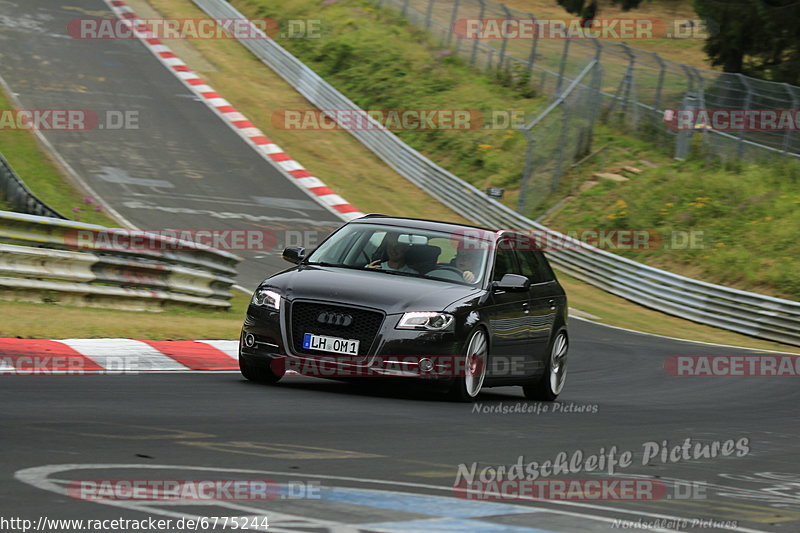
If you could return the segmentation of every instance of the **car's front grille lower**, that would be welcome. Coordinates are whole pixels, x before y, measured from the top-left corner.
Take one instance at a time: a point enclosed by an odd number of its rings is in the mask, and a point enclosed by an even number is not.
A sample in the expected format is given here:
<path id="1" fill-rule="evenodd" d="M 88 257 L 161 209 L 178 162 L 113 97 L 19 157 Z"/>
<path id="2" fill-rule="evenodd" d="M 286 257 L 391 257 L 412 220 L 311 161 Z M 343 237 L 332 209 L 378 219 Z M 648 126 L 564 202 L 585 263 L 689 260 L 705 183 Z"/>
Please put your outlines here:
<path id="1" fill-rule="evenodd" d="M 359 356 L 367 356 L 384 318 L 383 313 L 350 307 L 306 302 L 293 302 L 291 306 L 291 329 L 292 345 L 296 354 L 319 355 L 323 352 L 303 349 L 303 338 L 306 333 L 349 339 L 359 341 Z M 325 315 L 321 322 L 320 315 Z"/>

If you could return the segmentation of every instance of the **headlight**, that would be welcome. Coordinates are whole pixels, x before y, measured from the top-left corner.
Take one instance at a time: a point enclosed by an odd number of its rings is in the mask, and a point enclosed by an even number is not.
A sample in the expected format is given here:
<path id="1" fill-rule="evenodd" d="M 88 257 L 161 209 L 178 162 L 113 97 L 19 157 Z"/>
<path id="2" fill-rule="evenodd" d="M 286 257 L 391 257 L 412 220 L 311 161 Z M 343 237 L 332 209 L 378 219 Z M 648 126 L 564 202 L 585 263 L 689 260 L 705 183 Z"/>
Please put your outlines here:
<path id="1" fill-rule="evenodd" d="M 450 327 L 454 320 L 453 316 L 447 313 L 437 312 L 408 312 L 403 315 L 397 327 L 404 329 L 422 329 L 432 331 L 443 331 Z"/>
<path id="2" fill-rule="evenodd" d="M 280 310 L 281 298 L 280 293 L 268 289 L 260 288 L 255 291 L 251 301 L 253 305 L 265 307 L 276 310 Z"/>

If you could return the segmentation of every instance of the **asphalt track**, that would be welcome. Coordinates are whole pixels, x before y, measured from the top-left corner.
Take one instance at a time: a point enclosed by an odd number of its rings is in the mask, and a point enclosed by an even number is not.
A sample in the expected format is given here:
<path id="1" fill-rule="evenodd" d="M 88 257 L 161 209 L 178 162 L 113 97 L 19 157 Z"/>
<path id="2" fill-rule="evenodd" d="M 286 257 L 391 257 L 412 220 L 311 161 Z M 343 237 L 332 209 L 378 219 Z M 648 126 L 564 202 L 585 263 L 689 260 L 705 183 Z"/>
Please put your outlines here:
<path id="1" fill-rule="evenodd" d="M 526 533 L 536 531 L 620 531 L 614 519 L 662 521 L 665 530 L 707 531 L 721 528 L 692 527 L 691 520 L 735 520 L 740 530 L 800 531 L 798 388 L 794 378 L 676 378 L 663 371 L 665 358 L 676 355 L 736 354 L 748 352 L 629 333 L 575 320 L 571 322 L 570 374 L 557 411 L 523 399 L 518 388 L 487 389 L 475 405 L 451 404 L 424 390 L 377 382 L 368 387 L 290 376 L 274 388 L 245 382 L 236 372 L 81 376 L 3 376 L 0 387 L 0 518 L 96 519 L 267 514 L 271 531 L 442 531 Z M 111 16 L 100 1 L 0 0 L 0 73 L 27 108 L 139 109 L 143 125 L 139 130 L 47 134 L 48 140 L 108 203 L 139 227 L 242 228 L 243 219 L 217 218 L 212 213 L 243 213 L 265 217 L 260 223 L 273 228 L 311 227 L 323 231 L 338 224 L 327 211 L 306 207 L 300 212 L 252 202 L 252 196 L 307 201 L 308 197 L 259 158 L 211 112 L 198 102 L 136 41 L 76 41 L 65 37 L 66 20 L 92 12 Z M 664 481 L 671 496 L 652 501 L 511 501 L 493 504 L 454 498 L 452 487 L 460 463 L 484 467 L 553 459 L 559 452 L 592 454 L 615 447 L 633 452 L 633 464 L 610 475 L 598 472 L 571 474 L 561 479 L 645 478 Z M 64 492 L 69 479 L 270 479 L 280 483 L 309 483 L 320 488 L 313 497 L 251 502 L 210 501 L 201 505 L 86 501 Z M 748 438 L 746 455 L 641 463 L 646 442 L 679 445 L 687 438 L 707 444 Z M 283 266 L 277 256 L 247 257 L 239 281 L 251 286 L 263 275 Z M 679 498 L 675 488 L 694 482 L 701 483 L 691 498 Z M 136 179 L 162 179 L 173 186 L 144 185 Z M 102 179 L 110 168 L 118 180 Z M 203 212 L 174 212 L 177 206 Z"/>

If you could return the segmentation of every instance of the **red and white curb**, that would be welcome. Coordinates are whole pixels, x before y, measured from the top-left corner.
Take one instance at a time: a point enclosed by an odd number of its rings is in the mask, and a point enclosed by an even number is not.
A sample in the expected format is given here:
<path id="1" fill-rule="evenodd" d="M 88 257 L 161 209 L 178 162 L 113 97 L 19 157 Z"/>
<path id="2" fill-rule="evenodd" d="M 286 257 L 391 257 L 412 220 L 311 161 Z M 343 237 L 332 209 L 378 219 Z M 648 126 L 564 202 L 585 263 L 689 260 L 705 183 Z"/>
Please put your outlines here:
<path id="1" fill-rule="evenodd" d="M 118 17 L 132 28 L 134 35 L 188 88 L 204 102 L 233 129 L 242 137 L 266 160 L 274 166 L 298 186 L 327 209 L 346 222 L 364 215 L 286 153 L 234 107 L 196 74 L 161 41 L 150 32 L 146 25 L 123 0 L 104 0 Z"/>
<path id="2" fill-rule="evenodd" d="M 99 374 L 153 372 L 238 370 L 238 341 L 232 340 L 170 341 L 158 341 L 127 339 L 69 339 L 59 340 L 0 338 L 0 375 L 67 374 Z"/>

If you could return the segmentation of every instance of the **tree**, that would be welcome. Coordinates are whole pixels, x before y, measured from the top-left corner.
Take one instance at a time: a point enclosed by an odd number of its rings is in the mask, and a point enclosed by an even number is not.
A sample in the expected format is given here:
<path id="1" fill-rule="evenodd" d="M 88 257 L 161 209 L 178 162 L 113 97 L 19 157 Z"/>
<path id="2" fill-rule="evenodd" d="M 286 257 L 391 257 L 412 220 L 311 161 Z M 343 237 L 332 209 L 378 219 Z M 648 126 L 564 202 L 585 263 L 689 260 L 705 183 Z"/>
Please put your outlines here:
<path id="1" fill-rule="evenodd" d="M 704 50 L 715 66 L 721 66 L 724 72 L 742 73 L 763 79 L 800 85 L 800 0 L 693 0 L 693 6 L 699 18 L 705 20 L 709 29 L 709 35 L 704 46 Z M 587 21 L 596 17 L 601 0 L 556 0 L 565 10 Z M 643 0 L 607 0 L 612 5 L 619 5 L 625 11 L 638 8 Z"/>
<path id="2" fill-rule="evenodd" d="M 598 11 L 598 4 L 599 0 L 557 0 L 557 3 L 561 6 L 568 12 L 586 19 L 594 19 Z M 638 7 L 642 0 L 610 0 L 610 5 L 621 5 L 622 11 L 627 11 Z"/>
<path id="3" fill-rule="evenodd" d="M 694 9 L 700 17 L 711 22 L 710 26 L 717 30 L 710 33 L 704 48 L 713 65 L 721 66 L 724 72 L 743 73 L 764 79 L 795 84 L 800 84 L 800 5 L 797 0 L 738 0 L 730 2 L 719 0 L 694 0 Z"/>

